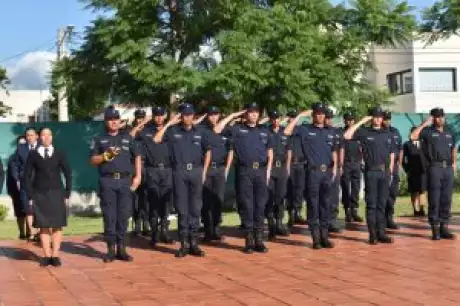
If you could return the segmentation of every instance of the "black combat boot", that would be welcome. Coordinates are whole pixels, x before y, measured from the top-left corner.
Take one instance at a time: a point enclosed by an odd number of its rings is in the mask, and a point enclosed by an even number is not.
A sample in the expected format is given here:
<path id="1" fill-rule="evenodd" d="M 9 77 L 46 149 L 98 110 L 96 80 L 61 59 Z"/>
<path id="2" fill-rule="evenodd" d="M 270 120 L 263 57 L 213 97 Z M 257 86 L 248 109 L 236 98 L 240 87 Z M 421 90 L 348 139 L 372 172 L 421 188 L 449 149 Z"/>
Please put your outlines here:
<path id="1" fill-rule="evenodd" d="M 213 233 L 212 240 L 217 241 L 222 241 L 223 239 L 222 232 L 221 234 L 220 226 L 218 225 L 213 228 Z"/>
<path id="2" fill-rule="evenodd" d="M 191 233 L 190 236 L 190 255 L 199 257 L 203 257 L 205 256 L 205 252 L 198 246 L 197 237 L 196 233 Z"/>
<path id="3" fill-rule="evenodd" d="M 311 233 L 313 246 L 312 246 L 314 250 L 320 249 L 322 248 L 320 232 L 319 228 L 316 228 L 311 231 Z"/>
<path id="4" fill-rule="evenodd" d="M 150 236 L 151 234 L 150 226 L 148 222 L 146 221 L 148 220 L 143 220 L 142 225 L 142 235 L 146 237 Z"/>
<path id="5" fill-rule="evenodd" d="M 398 225 L 395 223 L 392 216 L 389 216 L 387 217 L 386 228 L 395 230 L 399 229 Z"/>
<path id="6" fill-rule="evenodd" d="M 320 231 L 320 243 L 323 248 L 333 248 L 334 246 L 334 245 L 329 239 L 329 231 L 327 228 L 325 229 L 322 228 Z"/>
<path id="7" fill-rule="evenodd" d="M 262 253 L 266 253 L 268 252 L 268 248 L 264 245 L 263 240 L 263 230 L 256 230 L 255 233 L 255 245 L 254 250 L 257 252 Z"/>
<path id="8" fill-rule="evenodd" d="M 441 237 L 440 226 L 437 224 L 433 224 L 432 226 L 431 224 L 432 234 L 432 240 L 437 241 L 441 239 Z"/>
<path id="9" fill-rule="evenodd" d="M 287 224 L 290 230 L 291 228 L 291 231 L 294 227 L 296 218 L 295 220 L 295 212 L 296 211 L 292 210 L 290 212 L 289 210 L 289 215 L 288 224 Z"/>
<path id="10" fill-rule="evenodd" d="M 245 241 L 245 246 L 243 250 L 244 253 L 251 254 L 254 252 L 255 246 L 254 235 L 252 231 L 248 231 L 246 234 Z"/>
<path id="11" fill-rule="evenodd" d="M 341 231 L 341 229 L 336 225 L 336 221 L 333 221 L 331 225 L 330 225 L 328 229 L 329 233 L 340 233 Z"/>
<path id="12" fill-rule="evenodd" d="M 269 230 L 268 236 L 268 240 L 271 241 L 275 240 L 276 238 L 276 226 L 274 218 L 270 217 L 267 218 L 268 224 L 268 232 Z"/>
<path id="13" fill-rule="evenodd" d="M 380 243 L 389 244 L 393 243 L 393 239 L 390 237 L 385 233 L 385 228 L 384 230 L 383 228 L 378 230 L 377 235 L 378 240 Z"/>
<path id="14" fill-rule="evenodd" d="M 353 221 L 360 223 L 363 222 L 363 218 L 358 215 L 357 209 L 353 209 L 355 208 L 351 209 L 350 208 L 350 213 Z"/>
<path id="15" fill-rule="evenodd" d="M 158 224 L 158 218 L 153 217 L 150 222 L 151 226 L 151 244 L 154 248 L 156 245 L 159 241 Z"/>
<path id="16" fill-rule="evenodd" d="M 118 260 L 129 262 L 132 262 L 133 260 L 132 256 L 129 255 L 126 250 L 126 246 L 124 242 L 120 242 L 117 246 L 117 254 L 116 256 Z"/>
<path id="17" fill-rule="evenodd" d="M 213 239 L 213 228 L 208 224 L 206 225 L 205 226 L 205 234 L 203 240 L 206 243 L 208 243 L 212 241 Z"/>
<path id="18" fill-rule="evenodd" d="M 351 223 L 353 222 L 353 218 L 351 213 L 351 209 L 345 209 L 345 222 L 347 223 Z"/>
<path id="19" fill-rule="evenodd" d="M 162 222 L 160 232 L 160 241 L 163 243 L 167 244 L 171 244 L 175 241 L 170 237 L 169 228 L 169 221 L 166 220 L 165 222 Z"/>
<path id="20" fill-rule="evenodd" d="M 444 223 L 441 223 L 440 230 L 440 237 L 443 239 L 447 239 L 451 240 L 455 239 L 455 235 L 450 232 L 448 228 L 448 225 Z"/>
<path id="21" fill-rule="evenodd" d="M 136 237 L 140 235 L 141 233 L 141 227 L 142 223 L 140 219 L 141 218 L 138 218 L 134 220 L 134 228 L 132 234 L 132 235 Z"/>
<path id="22" fill-rule="evenodd" d="M 116 258 L 115 246 L 113 243 L 109 242 L 107 244 L 107 253 L 104 255 L 103 260 L 105 263 L 109 263 L 114 261 Z"/>
<path id="23" fill-rule="evenodd" d="M 180 239 L 180 248 L 176 251 L 175 256 L 175 257 L 180 258 L 184 257 L 189 254 L 190 250 L 190 248 L 187 240 L 188 240 L 185 236 L 181 236 Z"/>
<path id="24" fill-rule="evenodd" d="M 374 226 L 369 226 L 368 231 L 369 229 L 369 244 L 372 245 L 377 245 L 379 241 L 378 239 L 377 232 Z"/>
<path id="25" fill-rule="evenodd" d="M 278 218 L 277 220 L 276 218 L 276 234 L 280 236 L 288 237 L 289 236 L 289 232 L 283 224 L 282 218 Z"/>

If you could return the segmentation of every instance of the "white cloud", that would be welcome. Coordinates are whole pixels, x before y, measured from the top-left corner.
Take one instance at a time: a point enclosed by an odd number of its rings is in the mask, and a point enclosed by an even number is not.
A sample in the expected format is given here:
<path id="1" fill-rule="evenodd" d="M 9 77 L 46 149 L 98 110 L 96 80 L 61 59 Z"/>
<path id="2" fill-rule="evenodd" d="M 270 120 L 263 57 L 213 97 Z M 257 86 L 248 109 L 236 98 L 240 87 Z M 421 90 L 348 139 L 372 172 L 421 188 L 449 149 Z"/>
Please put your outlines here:
<path id="1" fill-rule="evenodd" d="M 6 67 L 8 75 L 11 81 L 11 89 L 24 90 L 36 90 L 47 89 L 49 86 L 49 78 L 51 70 L 52 61 L 56 59 L 55 53 L 43 51 L 38 51 L 29 53 L 12 65 Z"/>

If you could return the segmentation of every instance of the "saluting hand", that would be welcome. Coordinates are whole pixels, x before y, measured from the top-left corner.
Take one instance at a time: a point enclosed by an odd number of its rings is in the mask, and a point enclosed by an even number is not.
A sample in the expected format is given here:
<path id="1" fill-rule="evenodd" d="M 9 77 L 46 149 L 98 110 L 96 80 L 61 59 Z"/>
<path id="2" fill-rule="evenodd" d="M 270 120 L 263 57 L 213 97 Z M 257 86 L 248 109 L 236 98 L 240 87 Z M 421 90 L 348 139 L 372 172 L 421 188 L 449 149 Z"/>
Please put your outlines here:
<path id="1" fill-rule="evenodd" d="M 423 126 L 427 126 L 431 125 L 433 121 L 433 117 L 431 116 L 430 116 L 423 122 Z"/>
<path id="2" fill-rule="evenodd" d="M 180 123 L 181 121 L 181 114 L 176 114 L 176 115 L 172 117 L 170 121 L 168 122 L 170 126 L 171 125 L 175 125 Z"/>
<path id="3" fill-rule="evenodd" d="M 313 112 L 311 111 L 313 110 L 304 110 L 306 111 L 302 111 L 299 115 L 300 117 L 311 116 Z"/>

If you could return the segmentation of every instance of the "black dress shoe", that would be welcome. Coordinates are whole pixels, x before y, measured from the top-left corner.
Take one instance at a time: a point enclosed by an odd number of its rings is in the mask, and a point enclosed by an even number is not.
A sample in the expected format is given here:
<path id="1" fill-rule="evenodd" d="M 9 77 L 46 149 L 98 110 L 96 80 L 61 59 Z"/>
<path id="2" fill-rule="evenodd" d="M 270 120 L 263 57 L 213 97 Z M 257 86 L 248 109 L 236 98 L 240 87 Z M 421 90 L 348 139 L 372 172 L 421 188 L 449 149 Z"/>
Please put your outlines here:
<path id="1" fill-rule="evenodd" d="M 205 253 L 198 245 L 194 245 L 190 247 L 190 255 L 198 257 L 204 257 L 205 255 Z"/>
<path id="2" fill-rule="evenodd" d="M 40 263 L 40 267 L 46 267 L 52 264 L 52 258 L 50 257 L 42 257 L 39 262 Z"/>
<path id="3" fill-rule="evenodd" d="M 131 262 L 133 261 L 133 257 L 128 254 L 126 250 L 126 246 L 122 243 L 119 243 L 117 247 L 117 252 L 116 257 L 117 259 L 122 261 Z"/>
<path id="4" fill-rule="evenodd" d="M 358 213 L 356 209 L 352 209 L 351 212 L 351 216 L 354 221 L 354 222 L 358 222 L 359 223 L 363 222 L 363 218 L 362 217 L 358 215 Z"/>
<path id="5" fill-rule="evenodd" d="M 441 224 L 440 229 L 440 237 L 443 239 L 453 240 L 455 239 L 455 235 L 450 232 L 447 225 L 445 224 Z"/>
<path id="6" fill-rule="evenodd" d="M 341 229 L 337 226 L 335 224 L 328 227 L 330 228 L 328 229 L 329 233 L 340 233 L 341 231 Z"/>
<path id="7" fill-rule="evenodd" d="M 440 229 L 439 225 L 433 225 L 431 226 L 432 230 L 432 240 L 437 241 L 441 240 Z"/>
<path id="8" fill-rule="evenodd" d="M 399 226 L 395 223 L 393 219 L 391 219 L 393 218 L 389 219 L 388 218 L 386 227 L 389 229 L 395 230 L 399 229 Z"/>
<path id="9" fill-rule="evenodd" d="M 393 239 L 387 235 L 383 232 L 380 232 L 378 235 L 378 241 L 381 243 L 387 244 L 391 244 L 393 243 Z"/>
<path id="10" fill-rule="evenodd" d="M 104 263 L 108 263 L 113 262 L 116 258 L 115 248 L 114 244 L 111 243 L 107 243 L 107 250 L 108 248 L 107 254 L 104 255 L 103 259 Z"/>
<path id="11" fill-rule="evenodd" d="M 369 228 L 369 244 L 372 245 L 377 245 L 379 241 L 378 240 L 377 234 L 375 229 L 373 228 Z"/>
<path id="12" fill-rule="evenodd" d="M 51 257 L 51 258 L 50 262 L 52 266 L 57 267 L 61 267 L 62 265 L 62 263 L 59 257 Z"/>

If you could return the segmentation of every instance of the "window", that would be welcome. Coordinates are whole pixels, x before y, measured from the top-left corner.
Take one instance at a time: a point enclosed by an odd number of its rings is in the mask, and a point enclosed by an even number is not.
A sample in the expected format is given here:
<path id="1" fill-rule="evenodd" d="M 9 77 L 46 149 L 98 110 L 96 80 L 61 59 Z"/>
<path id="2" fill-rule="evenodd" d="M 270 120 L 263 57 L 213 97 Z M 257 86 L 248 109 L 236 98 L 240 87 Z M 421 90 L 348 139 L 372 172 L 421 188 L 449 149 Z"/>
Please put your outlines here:
<path id="1" fill-rule="evenodd" d="M 419 71 L 420 87 L 420 91 L 425 92 L 453 92 L 457 91 L 456 78 L 456 68 L 420 68 Z"/>
<path id="2" fill-rule="evenodd" d="M 403 71 L 394 73 L 387 75 L 387 83 L 389 90 L 392 94 L 396 94 L 399 95 L 411 93 L 413 92 L 413 80 L 412 71 L 410 70 L 405 70 L 407 71 Z"/>

